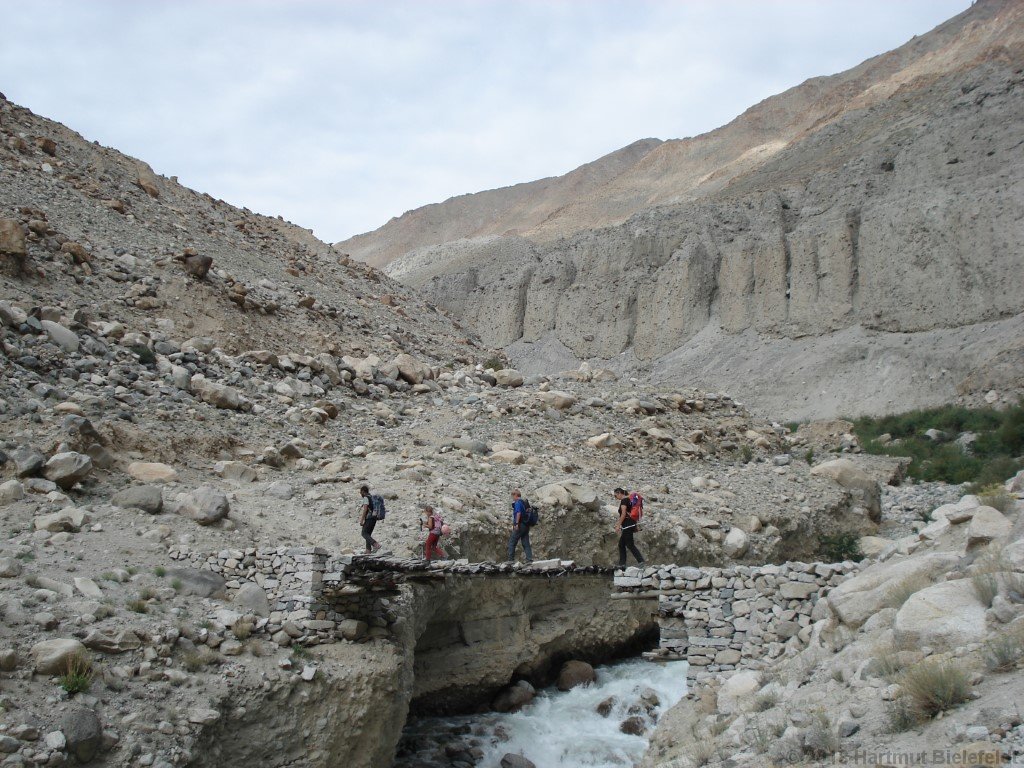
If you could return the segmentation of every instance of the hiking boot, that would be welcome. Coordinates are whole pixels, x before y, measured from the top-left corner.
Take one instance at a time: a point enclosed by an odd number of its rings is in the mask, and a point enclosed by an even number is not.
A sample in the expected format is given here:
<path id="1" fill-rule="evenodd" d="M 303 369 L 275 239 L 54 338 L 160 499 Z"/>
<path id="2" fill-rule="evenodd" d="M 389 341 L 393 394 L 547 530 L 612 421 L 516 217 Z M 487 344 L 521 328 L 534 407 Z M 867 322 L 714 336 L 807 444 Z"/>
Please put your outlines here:
<path id="1" fill-rule="evenodd" d="M 375 553 L 380 550 L 382 545 L 379 543 L 375 543 L 370 551 L 371 553 Z"/>

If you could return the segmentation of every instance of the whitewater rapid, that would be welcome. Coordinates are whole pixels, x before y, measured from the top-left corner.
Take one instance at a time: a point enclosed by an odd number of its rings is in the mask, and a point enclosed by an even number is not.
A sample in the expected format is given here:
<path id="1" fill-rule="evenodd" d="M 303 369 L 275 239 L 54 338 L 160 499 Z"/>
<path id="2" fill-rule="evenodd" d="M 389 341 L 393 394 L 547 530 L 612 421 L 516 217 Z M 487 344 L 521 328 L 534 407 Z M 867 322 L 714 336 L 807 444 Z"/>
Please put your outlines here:
<path id="1" fill-rule="evenodd" d="M 540 768 L 627 768 L 639 761 L 648 745 L 648 737 L 622 733 L 618 726 L 630 716 L 643 717 L 649 735 L 657 718 L 686 694 L 686 662 L 659 664 L 638 660 L 631 660 L 597 668 L 597 683 L 562 693 L 553 688 L 542 690 L 530 704 L 515 714 L 488 713 L 474 716 L 419 719 L 408 724 L 403 739 L 408 746 L 403 757 L 395 762 L 394 766 L 444 765 L 447 761 L 438 752 L 458 753 L 462 744 L 473 750 L 477 768 L 499 768 L 501 758 L 508 753 L 523 755 Z M 657 695 L 658 705 L 652 709 L 644 708 L 641 698 L 650 691 Z M 598 705 L 611 698 L 614 702 L 606 717 L 598 713 Z"/>

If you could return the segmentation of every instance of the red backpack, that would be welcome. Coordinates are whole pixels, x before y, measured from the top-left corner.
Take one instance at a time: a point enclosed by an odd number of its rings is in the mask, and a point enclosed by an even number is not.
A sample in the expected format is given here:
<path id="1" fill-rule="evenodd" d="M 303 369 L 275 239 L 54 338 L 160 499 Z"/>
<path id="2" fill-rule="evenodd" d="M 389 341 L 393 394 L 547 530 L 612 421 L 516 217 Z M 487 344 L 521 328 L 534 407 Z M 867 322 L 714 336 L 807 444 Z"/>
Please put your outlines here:
<path id="1" fill-rule="evenodd" d="M 637 490 L 629 494 L 630 510 L 630 516 L 634 521 L 639 522 L 643 516 L 644 508 L 644 498 Z"/>

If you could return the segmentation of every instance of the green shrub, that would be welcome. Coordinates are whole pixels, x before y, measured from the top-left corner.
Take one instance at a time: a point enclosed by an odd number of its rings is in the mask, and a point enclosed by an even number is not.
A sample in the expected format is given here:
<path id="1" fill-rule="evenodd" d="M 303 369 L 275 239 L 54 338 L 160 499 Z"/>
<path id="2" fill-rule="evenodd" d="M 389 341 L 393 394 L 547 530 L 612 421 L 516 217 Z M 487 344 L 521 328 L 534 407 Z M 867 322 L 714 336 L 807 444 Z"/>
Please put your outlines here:
<path id="1" fill-rule="evenodd" d="M 970 681 L 967 671 L 951 662 L 935 661 L 924 661 L 910 668 L 899 680 L 903 696 L 908 698 L 912 713 L 916 714 L 921 720 L 931 718 L 969 700 L 970 696 Z"/>
<path id="2" fill-rule="evenodd" d="M 485 369 L 501 370 L 505 368 L 505 363 L 501 360 L 497 358 L 491 358 L 483 363 Z"/>
<path id="3" fill-rule="evenodd" d="M 217 663 L 219 659 L 216 653 L 207 647 L 201 646 L 196 650 L 185 653 L 183 657 L 183 664 L 189 672 L 196 672 L 207 666 Z"/>
<path id="4" fill-rule="evenodd" d="M 909 476 L 920 480 L 959 483 L 972 482 L 982 486 L 1001 482 L 1016 473 L 1023 465 L 1018 458 L 1024 451 L 1024 404 L 1001 411 L 988 408 L 974 409 L 952 406 L 910 412 L 878 418 L 864 417 L 854 420 L 854 430 L 864 450 L 870 453 L 910 457 Z M 936 443 L 923 435 L 930 427 L 952 434 L 967 431 L 975 432 L 978 436 L 969 455 L 964 453 L 956 443 Z M 887 432 L 894 438 L 893 443 L 881 444 L 876 439 Z"/>
<path id="5" fill-rule="evenodd" d="M 807 450 L 804 456 L 805 460 L 808 465 L 812 465 L 814 461 L 814 451 L 813 447 Z"/>
<path id="6" fill-rule="evenodd" d="M 165 567 L 161 566 L 154 567 L 154 575 L 160 578 L 165 577 L 167 572 Z"/>
<path id="7" fill-rule="evenodd" d="M 176 592 L 180 592 L 183 586 L 183 582 L 178 578 L 176 578 L 171 581 L 171 586 Z"/>
<path id="8" fill-rule="evenodd" d="M 93 672 L 90 660 L 84 655 L 79 652 L 69 657 L 65 665 L 65 672 L 58 677 L 59 684 L 70 695 L 85 692 L 90 688 L 93 678 Z"/>
<path id="9" fill-rule="evenodd" d="M 744 444 L 740 450 L 741 459 L 744 463 L 748 463 L 752 460 L 753 456 L 753 451 L 750 445 Z"/>
<path id="10" fill-rule="evenodd" d="M 778 692 L 774 690 L 768 690 L 758 694 L 755 698 L 754 705 L 755 712 L 763 712 L 773 708 L 780 702 L 780 696 Z"/>
<path id="11" fill-rule="evenodd" d="M 862 559 L 863 555 L 859 542 L 859 537 L 853 532 L 842 532 L 835 535 L 822 537 L 821 544 L 819 550 L 822 558 L 829 562 L 840 562 L 848 560 L 856 561 Z"/>

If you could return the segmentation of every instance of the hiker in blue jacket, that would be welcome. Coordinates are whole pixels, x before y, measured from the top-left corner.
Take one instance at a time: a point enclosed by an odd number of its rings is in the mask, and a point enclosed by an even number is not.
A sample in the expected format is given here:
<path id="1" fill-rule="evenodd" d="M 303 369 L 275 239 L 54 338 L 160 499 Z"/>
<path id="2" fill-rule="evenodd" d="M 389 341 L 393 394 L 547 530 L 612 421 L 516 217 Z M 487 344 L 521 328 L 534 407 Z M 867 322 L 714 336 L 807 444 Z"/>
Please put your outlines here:
<path id="1" fill-rule="evenodd" d="M 521 541 L 528 565 L 533 562 L 532 549 L 529 537 L 528 512 L 528 505 L 523 499 L 519 489 L 515 489 L 511 492 L 512 502 L 512 531 L 508 546 L 508 562 L 514 562 L 517 543 Z"/>

